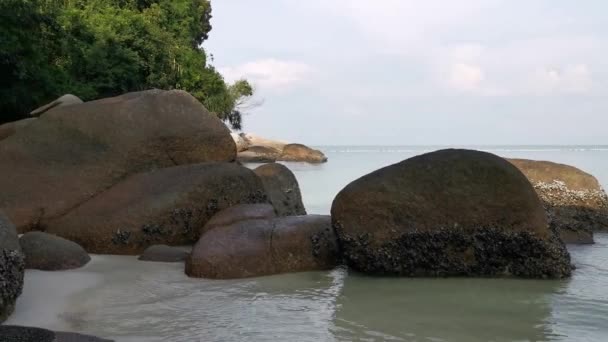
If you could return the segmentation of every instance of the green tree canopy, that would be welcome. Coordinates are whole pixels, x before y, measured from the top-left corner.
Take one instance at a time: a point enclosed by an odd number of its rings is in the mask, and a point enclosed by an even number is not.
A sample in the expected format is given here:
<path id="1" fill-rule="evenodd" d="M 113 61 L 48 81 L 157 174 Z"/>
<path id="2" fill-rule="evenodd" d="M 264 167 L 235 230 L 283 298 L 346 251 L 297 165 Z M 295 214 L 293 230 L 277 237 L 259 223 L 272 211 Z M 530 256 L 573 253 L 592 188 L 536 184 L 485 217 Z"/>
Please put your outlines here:
<path id="1" fill-rule="evenodd" d="M 244 99 L 253 95 L 253 88 L 243 79 L 229 86 L 214 67 L 208 63 L 206 54 L 201 45 L 208 37 L 210 31 L 211 7 L 209 0 L 2 0 L 0 7 L 0 122 L 13 120 L 24 116 L 33 109 L 65 93 L 72 93 L 86 100 L 118 95 L 126 92 L 153 88 L 186 90 L 192 94 L 221 119 L 240 129 L 242 116 L 238 106 Z"/>

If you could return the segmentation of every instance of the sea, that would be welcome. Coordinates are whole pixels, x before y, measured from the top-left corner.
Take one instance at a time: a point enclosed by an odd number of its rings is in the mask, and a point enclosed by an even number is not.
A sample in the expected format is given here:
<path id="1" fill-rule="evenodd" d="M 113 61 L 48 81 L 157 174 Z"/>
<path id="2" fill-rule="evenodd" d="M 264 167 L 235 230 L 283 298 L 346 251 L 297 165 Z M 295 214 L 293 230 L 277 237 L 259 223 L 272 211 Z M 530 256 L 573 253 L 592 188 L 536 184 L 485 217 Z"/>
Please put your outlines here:
<path id="1" fill-rule="evenodd" d="M 60 272 L 26 271 L 24 293 L 18 300 L 15 312 L 6 323 L 85 333 L 121 342 L 262 341 L 426 341 L 430 342 L 521 341 L 608 341 L 608 233 L 597 233 L 595 245 L 569 246 L 575 269 L 572 278 L 563 280 L 478 279 L 472 278 L 382 278 L 365 276 L 342 267 L 324 272 L 306 272 L 237 280 L 188 279 L 184 274 L 183 264 L 141 262 L 130 256 L 93 255 L 91 263 L 80 269 Z M 318 146 L 329 158 L 326 164 L 286 163 L 298 179 L 307 211 L 314 214 L 329 214 L 333 198 L 348 183 L 372 171 L 416 155 L 453 146 Z M 487 151 L 501 156 L 551 161 L 573 165 L 595 176 L 604 187 L 608 189 L 608 146 L 457 146 Z"/>

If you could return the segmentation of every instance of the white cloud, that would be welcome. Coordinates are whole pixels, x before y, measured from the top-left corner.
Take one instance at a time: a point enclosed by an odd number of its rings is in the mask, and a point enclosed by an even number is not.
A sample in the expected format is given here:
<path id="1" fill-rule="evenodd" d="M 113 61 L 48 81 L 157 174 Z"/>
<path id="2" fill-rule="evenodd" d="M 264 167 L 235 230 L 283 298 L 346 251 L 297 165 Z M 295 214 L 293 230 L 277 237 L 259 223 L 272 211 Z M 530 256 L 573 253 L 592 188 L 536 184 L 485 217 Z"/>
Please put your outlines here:
<path id="1" fill-rule="evenodd" d="M 538 69 L 532 76 L 529 82 L 529 89 L 533 92 L 539 94 L 566 93 L 588 93 L 592 88 L 593 83 L 592 79 L 592 75 L 587 65 L 583 64 L 577 65 L 567 66 L 564 68 L 552 68 Z"/>
<path id="2" fill-rule="evenodd" d="M 449 76 L 448 80 L 448 85 L 457 90 L 466 91 L 471 91 L 479 89 L 481 84 L 484 79 L 484 72 L 479 66 L 470 64 L 462 63 L 457 63 L 452 66 Z"/>
<path id="3" fill-rule="evenodd" d="M 313 73 L 313 68 L 307 64 L 294 61 L 288 61 L 273 59 L 262 59 L 231 67 L 222 67 L 218 69 L 227 81 L 231 82 L 243 78 L 247 79 L 256 86 L 262 88 L 275 90 L 288 88 L 308 81 Z"/>

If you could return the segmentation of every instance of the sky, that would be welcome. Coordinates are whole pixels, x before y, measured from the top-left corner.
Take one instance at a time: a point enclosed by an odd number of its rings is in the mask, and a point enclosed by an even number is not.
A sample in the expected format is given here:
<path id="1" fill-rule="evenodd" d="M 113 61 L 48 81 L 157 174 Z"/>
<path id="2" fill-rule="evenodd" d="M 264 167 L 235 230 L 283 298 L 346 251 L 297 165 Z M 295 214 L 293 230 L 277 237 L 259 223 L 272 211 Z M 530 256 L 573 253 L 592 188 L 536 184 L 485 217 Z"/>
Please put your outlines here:
<path id="1" fill-rule="evenodd" d="M 601 0 L 314 0 L 212 0 L 213 15 L 211 37 L 202 45 L 213 57 L 213 63 L 229 82 L 246 77 L 256 88 L 255 102 L 263 104 L 244 116 L 244 131 L 274 138 L 314 145 L 451 145 L 608 144 L 608 2 Z"/>

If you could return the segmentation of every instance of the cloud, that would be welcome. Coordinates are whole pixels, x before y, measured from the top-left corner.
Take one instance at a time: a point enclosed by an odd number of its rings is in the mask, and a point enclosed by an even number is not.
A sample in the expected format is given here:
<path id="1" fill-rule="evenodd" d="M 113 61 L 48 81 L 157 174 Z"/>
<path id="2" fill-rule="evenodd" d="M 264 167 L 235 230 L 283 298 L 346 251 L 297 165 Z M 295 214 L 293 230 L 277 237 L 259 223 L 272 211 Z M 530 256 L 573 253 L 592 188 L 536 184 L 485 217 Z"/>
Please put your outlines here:
<path id="1" fill-rule="evenodd" d="M 230 82 L 243 78 L 247 79 L 257 87 L 274 90 L 283 89 L 291 87 L 307 82 L 315 70 L 307 64 L 301 62 L 272 59 L 261 59 L 230 67 L 222 67 L 218 68 L 219 72 L 223 75 L 226 80 Z"/>
<path id="2" fill-rule="evenodd" d="M 533 92 L 539 94 L 544 94 L 567 93 L 573 94 L 588 93 L 592 88 L 593 84 L 592 75 L 587 65 L 582 64 L 567 66 L 564 68 L 547 68 L 537 70 L 532 76 L 529 83 L 529 89 Z"/>
<path id="3" fill-rule="evenodd" d="M 457 63 L 452 66 L 449 76 L 448 80 L 448 85 L 457 90 L 466 91 L 478 90 L 481 84 L 484 79 L 484 73 L 480 66 L 462 63 Z"/>

